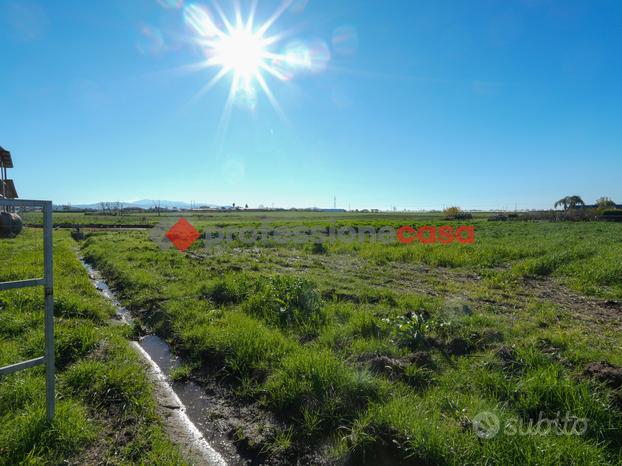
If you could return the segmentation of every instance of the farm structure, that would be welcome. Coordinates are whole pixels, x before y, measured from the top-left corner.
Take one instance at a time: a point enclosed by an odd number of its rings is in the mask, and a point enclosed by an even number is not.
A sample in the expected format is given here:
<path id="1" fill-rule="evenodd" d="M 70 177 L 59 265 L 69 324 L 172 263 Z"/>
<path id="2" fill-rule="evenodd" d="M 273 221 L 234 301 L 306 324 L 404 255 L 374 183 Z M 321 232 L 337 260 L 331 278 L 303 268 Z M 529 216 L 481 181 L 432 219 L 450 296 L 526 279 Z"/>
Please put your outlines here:
<path id="1" fill-rule="evenodd" d="M 13 161 L 10 152 L 0 146 L 0 199 L 16 199 L 18 197 L 13 180 L 8 178 L 6 169 L 13 168 Z M 13 207 L 3 207 L 4 210 L 13 209 Z"/>

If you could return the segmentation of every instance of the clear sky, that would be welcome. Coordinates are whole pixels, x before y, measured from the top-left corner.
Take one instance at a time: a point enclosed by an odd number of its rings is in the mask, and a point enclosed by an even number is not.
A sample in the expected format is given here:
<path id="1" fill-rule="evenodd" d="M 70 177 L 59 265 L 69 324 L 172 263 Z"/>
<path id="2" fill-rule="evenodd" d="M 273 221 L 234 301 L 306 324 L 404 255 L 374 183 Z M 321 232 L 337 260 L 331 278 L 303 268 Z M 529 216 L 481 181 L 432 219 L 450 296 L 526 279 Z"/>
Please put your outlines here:
<path id="1" fill-rule="evenodd" d="M 199 92 L 223 67 L 196 65 L 214 57 L 214 26 L 226 30 L 212 3 L 175 0 L 0 0 L 0 144 L 11 151 L 16 167 L 12 172 L 20 197 L 52 199 L 55 203 L 84 203 L 149 198 L 231 204 L 332 207 L 334 194 L 338 207 L 418 209 L 454 204 L 467 208 L 541 208 L 566 195 L 580 194 L 588 204 L 603 194 L 622 204 L 622 1 L 608 0 L 454 0 L 294 0 L 263 36 L 280 39 L 264 47 L 271 54 L 261 75 L 282 112 L 277 111 L 255 78 L 235 91 L 228 119 L 225 110 L 234 73 L 229 73 L 207 91 Z M 282 5 L 280 1 L 259 0 L 254 23 L 258 28 Z M 234 2 L 220 0 L 226 15 L 235 23 Z M 247 19 L 252 2 L 241 0 L 241 17 Z"/>

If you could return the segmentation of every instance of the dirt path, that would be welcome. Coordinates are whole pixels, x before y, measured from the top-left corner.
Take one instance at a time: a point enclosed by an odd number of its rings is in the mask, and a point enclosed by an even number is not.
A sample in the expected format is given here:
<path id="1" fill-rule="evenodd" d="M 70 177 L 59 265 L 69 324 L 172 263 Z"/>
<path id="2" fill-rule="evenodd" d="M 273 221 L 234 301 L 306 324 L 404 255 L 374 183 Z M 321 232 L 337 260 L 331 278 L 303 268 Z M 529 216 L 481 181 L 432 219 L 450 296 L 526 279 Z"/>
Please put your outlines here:
<path id="1" fill-rule="evenodd" d="M 556 303 L 563 309 L 569 312 L 579 320 L 589 323 L 595 323 L 617 328 L 622 329 L 622 303 L 616 301 L 584 296 L 563 286 L 556 283 L 549 277 L 544 279 L 528 279 L 524 280 L 524 285 L 529 291 L 530 295 L 542 300 L 549 300 Z"/>

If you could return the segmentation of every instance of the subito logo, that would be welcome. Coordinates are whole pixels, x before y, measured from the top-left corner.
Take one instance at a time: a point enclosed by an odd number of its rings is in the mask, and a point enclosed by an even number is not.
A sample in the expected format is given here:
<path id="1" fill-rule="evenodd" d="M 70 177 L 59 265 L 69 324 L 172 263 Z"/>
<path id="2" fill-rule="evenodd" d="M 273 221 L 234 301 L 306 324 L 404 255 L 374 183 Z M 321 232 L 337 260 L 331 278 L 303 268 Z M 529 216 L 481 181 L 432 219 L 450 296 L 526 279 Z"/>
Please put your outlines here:
<path id="1" fill-rule="evenodd" d="M 500 422 L 498 417 L 493 412 L 484 411 L 475 416 L 472 422 L 473 432 L 479 437 L 483 439 L 492 439 L 500 432 Z"/>

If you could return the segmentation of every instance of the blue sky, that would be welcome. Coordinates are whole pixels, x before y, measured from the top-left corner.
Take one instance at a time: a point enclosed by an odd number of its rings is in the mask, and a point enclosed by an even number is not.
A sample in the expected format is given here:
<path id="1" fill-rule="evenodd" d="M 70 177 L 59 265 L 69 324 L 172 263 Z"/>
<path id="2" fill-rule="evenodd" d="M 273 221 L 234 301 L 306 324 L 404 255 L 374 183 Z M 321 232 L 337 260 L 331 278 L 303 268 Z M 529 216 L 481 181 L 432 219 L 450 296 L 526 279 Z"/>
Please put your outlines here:
<path id="1" fill-rule="evenodd" d="M 458 205 L 468 208 L 545 208 L 564 195 L 579 194 L 588 203 L 605 194 L 622 203 L 622 3 L 616 0 L 428 1 L 402 0 L 296 0 L 271 27 L 268 33 L 284 33 L 282 40 L 269 48 L 278 54 L 294 43 L 318 51 L 315 69 L 300 70 L 287 81 L 262 73 L 284 115 L 278 113 L 255 81 L 256 100 L 236 97 L 226 126 L 221 120 L 231 83 L 230 74 L 198 98 L 197 94 L 219 68 L 189 69 L 206 57 L 195 30 L 183 19 L 193 3 L 214 12 L 212 3 L 175 0 L 76 0 L 68 1 L 0 0 L 0 54 L 3 66 L 0 75 L 0 144 L 12 152 L 16 168 L 11 172 L 21 197 L 77 203 L 148 198 L 274 206 L 332 206 L 334 194 L 339 207 L 418 209 Z M 282 2 L 258 0 L 256 24 L 266 20 Z M 224 11 L 233 18 L 233 2 L 221 0 Z M 242 16 L 246 17 L 251 2 L 241 1 Z"/>

